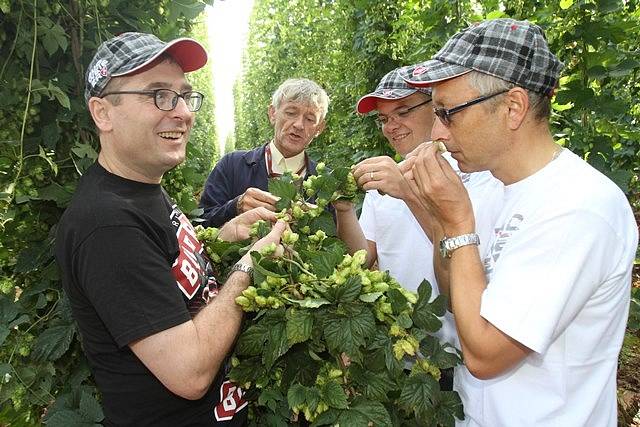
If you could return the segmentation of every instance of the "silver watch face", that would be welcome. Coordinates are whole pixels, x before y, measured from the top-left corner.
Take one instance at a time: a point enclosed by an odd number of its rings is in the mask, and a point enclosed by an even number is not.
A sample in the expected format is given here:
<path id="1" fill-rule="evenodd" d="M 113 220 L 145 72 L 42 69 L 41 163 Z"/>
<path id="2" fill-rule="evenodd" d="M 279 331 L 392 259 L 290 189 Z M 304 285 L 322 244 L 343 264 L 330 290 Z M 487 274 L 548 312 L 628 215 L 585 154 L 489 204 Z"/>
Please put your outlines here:
<path id="1" fill-rule="evenodd" d="M 447 248 L 447 240 L 449 240 L 445 237 L 446 238 L 441 239 L 439 243 L 439 249 L 440 255 L 444 258 L 448 258 L 449 254 L 449 250 Z"/>

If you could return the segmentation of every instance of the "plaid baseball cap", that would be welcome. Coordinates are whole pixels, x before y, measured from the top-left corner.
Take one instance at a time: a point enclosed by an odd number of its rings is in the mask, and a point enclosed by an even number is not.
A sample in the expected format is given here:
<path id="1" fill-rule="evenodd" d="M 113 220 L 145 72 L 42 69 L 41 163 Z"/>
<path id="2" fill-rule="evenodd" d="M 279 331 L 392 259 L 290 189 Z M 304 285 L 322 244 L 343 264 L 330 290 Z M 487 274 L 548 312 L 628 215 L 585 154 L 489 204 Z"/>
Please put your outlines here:
<path id="1" fill-rule="evenodd" d="M 91 97 L 100 95 L 112 77 L 123 76 L 141 71 L 162 54 L 166 52 L 178 63 L 184 72 L 194 71 L 204 66 L 207 61 L 207 53 L 203 46 L 195 40 L 188 38 L 180 38 L 165 43 L 152 34 L 132 32 L 127 32 L 112 38 L 102 43 L 98 48 L 87 70 L 85 78 L 85 98 L 87 102 Z"/>
<path id="2" fill-rule="evenodd" d="M 401 99 L 411 95 L 414 93 L 419 92 L 431 95 L 431 88 L 418 88 L 409 86 L 399 74 L 398 69 L 394 69 L 383 77 L 380 81 L 375 91 L 364 96 L 357 102 L 356 109 L 359 114 L 366 114 L 376 109 L 376 103 L 378 99 L 392 100 Z"/>
<path id="3" fill-rule="evenodd" d="M 474 70 L 500 78 L 537 93 L 542 93 L 550 96 L 556 88 L 560 72 L 564 65 L 549 49 L 543 30 L 533 23 L 504 18 L 480 22 L 452 36 L 440 51 L 435 54 L 432 59 L 409 68 L 405 67 L 399 72 L 409 85 L 420 87 L 428 86 L 438 82 L 457 77 Z"/>

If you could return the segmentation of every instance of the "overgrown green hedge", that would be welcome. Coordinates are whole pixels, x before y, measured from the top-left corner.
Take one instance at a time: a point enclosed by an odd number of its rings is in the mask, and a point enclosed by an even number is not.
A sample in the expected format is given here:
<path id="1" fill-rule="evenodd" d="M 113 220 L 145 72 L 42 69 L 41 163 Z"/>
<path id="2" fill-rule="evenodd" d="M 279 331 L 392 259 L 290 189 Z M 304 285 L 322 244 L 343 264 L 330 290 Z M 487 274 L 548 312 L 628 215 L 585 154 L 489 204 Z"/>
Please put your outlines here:
<path id="1" fill-rule="evenodd" d="M 90 425 L 102 420 L 102 412 L 66 301 L 63 297 L 52 255 L 52 239 L 57 221 L 73 192 L 79 176 L 96 158 L 97 140 L 83 99 L 84 71 L 98 44 L 115 34 L 127 31 L 152 32 L 164 40 L 195 33 L 201 40 L 205 34 L 203 25 L 196 25 L 205 4 L 202 0 L 50 0 L 0 0 L 0 200 L 0 425 L 28 425 L 45 423 L 56 426 Z M 193 133 L 189 149 L 190 161 L 167 176 L 167 187 L 186 208 L 195 208 L 192 193 L 197 190 L 210 168 L 212 158 L 217 155 L 213 147 L 213 98 L 209 68 L 194 76 L 195 86 L 206 94 L 206 102 Z"/>
<path id="2" fill-rule="evenodd" d="M 51 252 L 52 235 L 60 215 L 69 200 L 81 172 L 96 159 L 97 141 L 82 98 L 84 70 L 98 44 L 113 34 L 130 30 L 149 31 L 164 39 L 195 33 L 197 38 L 204 39 L 202 27 L 195 28 L 205 2 L 198 0 L 0 0 L 0 247 L 0 424 L 21 425 L 38 424 L 43 416 L 48 424 L 69 426 L 100 421 L 102 414 L 68 307 L 63 298 Z M 327 130 L 313 145 L 314 156 L 331 164 L 351 162 L 389 150 L 371 121 L 353 115 L 356 99 L 373 89 L 380 76 L 394 67 L 427 59 L 451 34 L 477 19 L 504 16 L 534 20 L 546 29 L 552 48 L 567 65 L 554 106 L 553 126 L 558 138 L 614 179 L 625 190 L 634 204 L 638 204 L 639 134 L 638 80 L 640 27 L 636 0 L 489 1 L 415 0 L 391 1 L 363 0 L 256 0 L 244 78 L 237 87 L 236 140 L 239 147 L 253 147 L 272 135 L 265 113 L 272 92 L 282 80 L 296 75 L 315 79 L 327 89 L 332 99 Z M 210 77 L 205 72 L 194 77 L 198 88 L 206 93 L 207 105 L 200 114 L 191 141 L 186 165 L 167 175 L 166 186 L 187 213 L 197 204 L 192 194 L 200 189 L 215 153 Z"/>
<path id="3" fill-rule="evenodd" d="M 237 88 L 236 125 L 236 144 L 240 147 L 252 147 L 271 136 L 272 131 L 264 113 L 272 92 L 282 80 L 294 76 L 308 77 L 317 81 L 327 89 L 331 98 L 327 130 L 312 145 L 314 156 L 331 164 L 352 162 L 373 154 L 388 152 L 388 148 L 372 121 L 355 115 L 354 107 L 358 98 L 374 89 L 379 78 L 395 67 L 427 60 L 454 33 L 478 20 L 502 17 L 531 20 L 544 28 L 552 49 L 566 65 L 554 105 L 553 128 L 557 139 L 613 179 L 637 205 L 640 138 L 640 108 L 637 103 L 640 88 L 639 71 L 640 16 L 636 1 L 600 0 L 525 1 L 473 0 L 401 0 L 380 2 L 373 0 L 267 0 L 258 2 L 252 17 L 250 37 L 243 79 Z"/>

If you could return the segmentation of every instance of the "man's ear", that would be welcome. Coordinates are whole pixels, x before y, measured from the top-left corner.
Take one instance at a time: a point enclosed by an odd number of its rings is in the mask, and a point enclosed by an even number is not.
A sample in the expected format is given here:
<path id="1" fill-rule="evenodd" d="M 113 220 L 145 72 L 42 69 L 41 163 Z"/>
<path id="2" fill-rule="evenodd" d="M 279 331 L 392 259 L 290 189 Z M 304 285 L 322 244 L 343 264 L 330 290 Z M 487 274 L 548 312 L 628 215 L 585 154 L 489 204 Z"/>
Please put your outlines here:
<path id="1" fill-rule="evenodd" d="M 271 103 L 268 108 L 268 116 L 271 124 L 274 125 L 275 125 L 275 115 L 276 111 L 274 106 Z"/>
<path id="2" fill-rule="evenodd" d="M 505 101 L 508 107 L 508 113 L 507 122 L 509 129 L 516 130 L 523 124 L 530 107 L 528 94 L 525 89 L 518 87 L 514 87 L 506 94 Z"/>
<path id="3" fill-rule="evenodd" d="M 325 120 L 321 120 L 317 127 L 317 129 L 314 137 L 316 137 L 320 135 L 324 130 L 326 126 L 326 124 Z"/>
<path id="4" fill-rule="evenodd" d="M 97 128 L 102 132 L 106 132 L 111 131 L 113 128 L 110 111 L 113 106 L 109 102 L 102 98 L 92 97 L 88 103 L 88 108 L 95 123 Z"/>

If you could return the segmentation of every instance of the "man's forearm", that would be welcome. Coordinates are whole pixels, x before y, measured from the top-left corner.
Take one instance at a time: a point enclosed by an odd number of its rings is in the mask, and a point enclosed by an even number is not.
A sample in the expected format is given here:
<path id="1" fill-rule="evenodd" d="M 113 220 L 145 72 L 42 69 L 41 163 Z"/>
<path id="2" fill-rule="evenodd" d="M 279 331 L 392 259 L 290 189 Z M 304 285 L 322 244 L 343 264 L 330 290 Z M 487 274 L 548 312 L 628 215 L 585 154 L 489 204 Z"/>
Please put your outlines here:
<path id="1" fill-rule="evenodd" d="M 201 351 L 203 372 L 209 373 L 212 382 L 221 365 L 229 353 L 241 327 L 243 316 L 243 311 L 235 302 L 235 298 L 251 284 L 251 277 L 243 272 L 234 272 L 229 277 L 218 294 L 193 320 L 197 330 Z"/>
<path id="2" fill-rule="evenodd" d="M 336 208 L 336 228 L 338 237 L 347 245 L 350 254 L 352 254 L 359 250 L 363 249 L 367 250 L 366 266 L 371 266 L 374 260 L 372 255 L 369 250 L 369 245 L 360 225 L 354 209 L 340 211 Z"/>
<path id="3" fill-rule="evenodd" d="M 191 320 L 130 344 L 132 350 L 155 376 L 173 393 L 187 399 L 198 399 L 206 393 L 233 345 L 241 325 L 243 316 L 242 310 L 235 303 L 235 299 L 250 283 L 250 277 L 244 272 L 235 272 L 229 278 L 216 297 Z"/>
<path id="4" fill-rule="evenodd" d="M 434 227 L 434 233 L 433 237 L 434 239 L 433 262 L 435 276 L 440 294 L 444 295 L 449 299 L 448 306 L 449 311 L 452 311 L 450 288 L 450 260 L 443 257 L 440 253 L 439 244 L 440 240 L 444 237 L 444 233 L 440 227 Z"/>
<path id="5" fill-rule="evenodd" d="M 525 346 L 508 336 L 480 315 L 482 298 L 484 292 L 487 285 L 477 246 L 469 245 L 457 249 L 452 255 L 449 273 L 451 304 L 466 366 L 472 374 L 481 379 L 489 379 L 498 376 L 514 366 L 527 356 L 532 351 Z"/>

